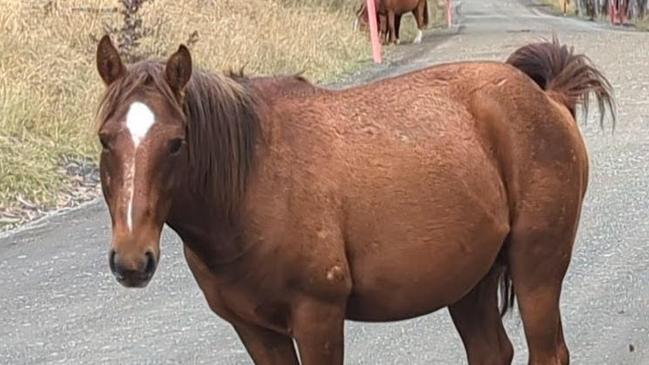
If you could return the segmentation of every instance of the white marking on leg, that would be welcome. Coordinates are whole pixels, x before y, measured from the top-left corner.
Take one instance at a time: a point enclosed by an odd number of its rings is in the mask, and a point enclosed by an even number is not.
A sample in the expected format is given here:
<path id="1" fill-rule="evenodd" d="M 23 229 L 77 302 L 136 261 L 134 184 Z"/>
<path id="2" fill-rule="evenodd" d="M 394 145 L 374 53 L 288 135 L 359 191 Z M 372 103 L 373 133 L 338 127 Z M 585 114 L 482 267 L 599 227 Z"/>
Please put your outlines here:
<path id="1" fill-rule="evenodd" d="M 126 118 L 126 126 L 133 142 L 133 154 L 125 168 L 127 172 L 124 180 L 125 188 L 128 198 L 127 218 L 126 218 L 129 231 L 132 231 L 133 222 L 132 221 L 132 212 L 134 196 L 135 164 L 135 160 L 137 153 L 137 149 L 146 136 L 148 132 L 155 122 L 155 117 L 152 111 L 146 104 L 139 102 L 133 102 L 129 108 Z"/>
<path id="2" fill-rule="evenodd" d="M 421 30 L 416 31 L 418 32 L 417 35 L 414 40 L 413 43 L 420 43 L 422 39 L 423 33 Z"/>

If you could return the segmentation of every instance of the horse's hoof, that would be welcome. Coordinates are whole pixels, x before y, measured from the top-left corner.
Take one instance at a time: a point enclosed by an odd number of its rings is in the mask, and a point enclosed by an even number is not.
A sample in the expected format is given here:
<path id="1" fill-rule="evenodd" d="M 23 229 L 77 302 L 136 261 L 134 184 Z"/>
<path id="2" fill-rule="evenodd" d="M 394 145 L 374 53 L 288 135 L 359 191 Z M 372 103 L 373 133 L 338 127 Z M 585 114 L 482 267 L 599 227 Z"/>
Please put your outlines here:
<path id="1" fill-rule="evenodd" d="M 414 45 L 415 44 L 421 43 L 423 35 L 422 31 L 420 29 L 417 34 L 417 35 L 413 41 Z"/>

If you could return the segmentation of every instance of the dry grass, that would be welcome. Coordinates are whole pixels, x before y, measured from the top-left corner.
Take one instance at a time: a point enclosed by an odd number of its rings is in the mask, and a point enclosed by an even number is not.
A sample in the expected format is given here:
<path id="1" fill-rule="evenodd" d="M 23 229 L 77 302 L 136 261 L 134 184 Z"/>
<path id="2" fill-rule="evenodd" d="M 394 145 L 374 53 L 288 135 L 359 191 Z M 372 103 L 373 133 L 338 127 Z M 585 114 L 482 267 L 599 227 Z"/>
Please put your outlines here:
<path id="1" fill-rule="evenodd" d="M 102 36 L 104 23 L 119 25 L 121 18 L 118 14 L 86 10 L 114 8 L 119 4 L 116 0 L 58 0 L 45 1 L 0 0 L 0 132 L 0 228 L 2 215 L 24 205 L 51 209 L 68 204 L 75 192 L 70 190 L 71 176 L 64 171 L 66 161 L 95 161 L 97 146 L 90 125 L 95 107 L 103 87 L 95 70 L 94 57 L 95 44 L 88 35 Z M 353 2 L 340 0 L 156 0 L 143 6 L 144 23 L 154 27 L 154 36 L 142 40 L 141 50 L 163 57 L 168 55 L 197 30 L 199 41 L 191 48 L 197 65 L 213 70 L 237 69 L 245 65 L 248 73 L 290 73 L 304 71 L 306 76 L 316 81 L 325 80 L 353 66 L 369 56 L 369 46 L 364 34 L 351 32 Z"/>
<path id="2" fill-rule="evenodd" d="M 640 30 L 645 31 L 649 31 L 649 17 L 645 17 L 644 19 L 639 19 L 635 20 L 634 24 L 637 29 Z"/>

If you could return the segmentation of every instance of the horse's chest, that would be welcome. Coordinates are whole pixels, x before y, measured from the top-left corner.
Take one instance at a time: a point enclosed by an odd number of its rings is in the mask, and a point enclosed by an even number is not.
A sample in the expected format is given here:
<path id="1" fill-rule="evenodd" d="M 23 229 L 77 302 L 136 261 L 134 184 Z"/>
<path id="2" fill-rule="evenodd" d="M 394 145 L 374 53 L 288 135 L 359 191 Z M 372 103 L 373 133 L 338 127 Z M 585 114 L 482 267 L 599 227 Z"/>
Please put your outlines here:
<path id="1" fill-rule="evenodd" d="M 259 286 L 260 281 L 250 277 L 251 282 L 245 279 L 233 281 L 223 278 L 215 274 L 196 256 L 186 247 L 186 256 L 188 264 L 198 285 L 202 291 L 211 310 L 224 319 L 234 324 L 243 322 L 271 329 L 283 333 L 288 333 L 290 312 L 288 296 L 280 298 L 272 294 L 280 291 L 280 285 L 267 281 L 263 283 L 269 287 L 264 289 Z M 265 291 L 269 295 L 264 295 Z"/>

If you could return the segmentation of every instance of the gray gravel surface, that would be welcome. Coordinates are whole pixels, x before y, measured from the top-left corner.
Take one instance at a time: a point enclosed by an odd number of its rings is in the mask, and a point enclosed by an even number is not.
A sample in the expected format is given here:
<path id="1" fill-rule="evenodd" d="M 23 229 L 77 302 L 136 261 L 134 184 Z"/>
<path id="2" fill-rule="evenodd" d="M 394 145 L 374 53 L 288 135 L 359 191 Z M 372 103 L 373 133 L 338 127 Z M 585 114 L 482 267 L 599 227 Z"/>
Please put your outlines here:
<path id="1" fill-rule="evenodd" d="M 388 76 L 434 63 L 465 59 L 503 59 L 517 47 L 556 32 L 562 41 L 589 55 L 613 82 L 618 100 L 619 119 L 614 135 L 609 128 L 600 131 L 595 116 L 581 127 L 587 141 L 592 165 L 591 180 L 572 263 L 564 285 L 562 309 L 567 340 L 574 364 L 649 364 L 649 207 L 649 138 L 646 122 L 649 117 L 649 35 L 568 18 L 548 16 L 515 0 L 463 0 L 456 35 L 443 37 L 428 34 L 421 45 L 401 45 L 396 58 L 357 76 L 356 81 Z M 109 233 L 109 220 L 103 202 L 98 201 L 72 212 L 50 218 L 36 225 L 0 239 L 0 364 L 252 364 L 230 325 L 210 312 L 183 259 L 179 241 L 170 230 L 164 230 L 161 263 L 152 283 L 145 290 L 128 290 L 117 284 L 109 272 L 106 258 Z M 445 309 L 429 315 L 406 321 L 377 324 L 348 322 L 346 328 L 346 364 L 465 364 L 464 349 Z M 516 350 L 514 364 L 526 364 L 526 349 L 520 320 L 516 312 L 505 321 Z"/>

